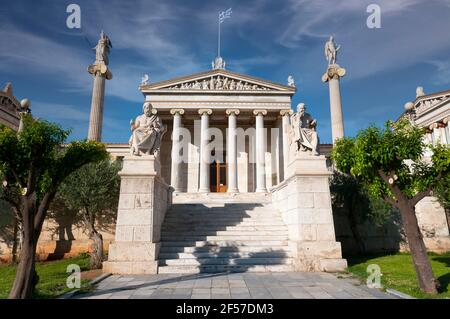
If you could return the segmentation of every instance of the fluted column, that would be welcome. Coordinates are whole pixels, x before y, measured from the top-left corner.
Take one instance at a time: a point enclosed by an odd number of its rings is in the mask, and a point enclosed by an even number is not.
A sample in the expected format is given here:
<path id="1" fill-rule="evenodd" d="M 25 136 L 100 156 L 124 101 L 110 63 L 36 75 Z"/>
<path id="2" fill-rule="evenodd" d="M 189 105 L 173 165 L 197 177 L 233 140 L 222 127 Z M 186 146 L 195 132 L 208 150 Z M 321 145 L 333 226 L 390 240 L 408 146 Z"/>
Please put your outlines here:
<path id="1" fill-rule="evenodd" d="M 171 184 L 175 192 L 181 192 L 180 169 L 181 164 L 180 149 L 180 134 L 182 123 L 182 116 L 184 113 L 184 109 L 173 109 L 169 112 L 173 115 L 173 121 L 172 144 L 172 150 L 171 157 L 172 161 L 171 166 Z"/>
<path id="2" fill-rule="evenodd" d="M 110 39 L 102 31 L 97 46 L 95 47 L 96 55 L 96 61 L 88 67 L 88 72 L 93 75 L 93 79 L 94 79 L 92 95 L 90 118 L 88 134 L 88 140 L 97 141 L 101 141 L 102 133 L 103 111 L 104 105 L 105 83 L 106 80 L 111 80 L 113 76 L 108 66 L 109 62 L 108 55 L 112 47 Z"/>
<path id="3" fill-rule="evenodd" d="M 264 127 L 264 116 L 267 115 L 267 110 L 254 110 L 254 114 L 256 117 L 256 187 L 256 192 L 267 192 L 266 184 L 265 167 L 265 159 L 266 143 Z"/>
<path id="4" fill-rule="evenodd" d="M 240 111 L 236 109 L 225 110 L 228 116 L 228 132 L 227 141 L 228 173 L 228 178 L 227 185 L 228 183 L 228 188 L 227 192 L 231 193 L 235 193 L 239 192 L 238 188 L 237 177 L 237 138 L 236 134 L 237 124 L 237 115 L 239 115 Z"/>
<path id="5" fill-rule="evenodd" d="M 210 192 L 210 156 L 208 147 L 209 139 L 209 117 L 212 113 L 212 109 L 199 109 L 198 111 L 201 116 L 201 132 L 200 153 L 199 192 L 202 193 L 206 193 Z"/>
<path id="6" fill-rule="evenodd" d="M 289 140 L 289 133 L 290 117 L 293 113 L 293 111 L 291 110 L 283 110 L 279 112 L 282 117 L 282 138 L 283 164 L 282 162 L 283 168 L 283 176 L 282 180 L 285 180 L 287 176 L 287 169 L 289 162 L 289 147 L 290 149 Z"/>
<path id="7" fill-rule="evenodd" d="M 324 82 L 329 82 L 330 105 L 331 121 L 333 145 L 337 139 L 344 137 L 344 126 L 342 110 L 342 106 L 340 90 L 340 78 L 346 74 L 346 70 L 335 63 L 328 66 L 327 72 L 323 75 L 322 80 Z"/>
<path id="8" fill-rule="evenodd" d="M 104 104 L 105 78 L 105 77 L 100 74 L 96 74 L 94 77 L 90 117 L 88 137 L 88 140 L 97 141 L 101 141 L 102 131 L 103 112 Z"/>

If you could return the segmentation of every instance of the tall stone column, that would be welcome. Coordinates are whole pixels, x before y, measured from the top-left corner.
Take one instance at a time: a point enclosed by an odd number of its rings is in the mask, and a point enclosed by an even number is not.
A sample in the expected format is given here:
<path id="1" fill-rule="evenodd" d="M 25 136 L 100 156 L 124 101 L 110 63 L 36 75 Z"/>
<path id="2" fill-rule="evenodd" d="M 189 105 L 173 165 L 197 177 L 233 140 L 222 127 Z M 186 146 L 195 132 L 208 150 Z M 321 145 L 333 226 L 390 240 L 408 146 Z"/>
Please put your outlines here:
<path id="1" fill-rule="evenodd" d="M 209 117 L 212 113 L 212 109 L 199 109 L 198 111 L 201 116 L 201 132 L 200 153 L 199 192 L 202 193 L 210 193 L 210 157 L 208 145 L 209 141 Z"/>
<path id="2" fill-rule="evenodd" d="M 267 192 L 266 184 L 265 165 L 265 161 L 266 141 L 264 127 L 264 116 L 267 115 L 267 110 L 254 110 L 254 114 L 256 117 L 256 192 L 263 192 L 261 193 Z"/>
<path id="3" fill-rule="evenodd" d="M 110 48 L 112 47 L 111 43 L 108 37 L 102 32 L 97 45 L 95 48 L 96 54 L 96 61 L 88 67 L 88 72 L 93 75 L 94 79 L 92 95 L 90 118 L 88 136 L 88 140 L 101 141 L 102 133 L 103 112 L 104 104 L 105 84 L 105 80 L 112 80 L 112 74 L 108 68 L 109 60 L 108 56 Z"/>
<path id="4" fill-rule="evenodd" d="M 282 117 L 282 140 L 283 162 L 283 176 L 282 180 L 285 180 L 287 176 L 289 160 L 289 152 L 290 148 L 289 141 L 289 133 L 290 117 L 293 113 L 293 111 L 291 110 L 283 110 L 279 112 Z"/>
<path id="5" fill-rule="evenodd" d="M 93 86 L 91 107 L 88 136 L 88 140 L 101 141 L 102 131 L 103 112 L 104 104 L 105 78 L 103 75 L 96 73 L 98 74 L 94 74 L 94 82 Z"/>
<path id="6" fill-rule="evenodd" d="M 227 141 L 228 173 L 228 188 L 227 192 L 232 193 L 238 193 L 237 172 L 237 138 L 236 134 L 237 124 L 237 115 L 239 115 L 240 111 L 236 109 L 227 109 L 226 112 L 228 116 L 228 132 Z"/>
<path id="7" fill-rule="evenodd" d="M 322 80 L 324 82 L 328 82 L 329 84 L 330 103 L 331 121 L 333 145 L 337 139 L 344 137 L 344 124 L 343 119 L 341 98 L 340 89 L 340 78 L 346 75 L 346 70 L 342 68 L 337 64 L 330 64 L 328 67 L 327 72 L 323 75 Z"/>
<path id="8" fill-rule="evenodd" d="M 179 152 L 180 152 L 180 140 L 182 115 L 184 114 L 184 109 L 173 109 L 169 112 L 173 115 L 173 121 L 172 144 L 172 150 L 171 157 L 172 161 L 171 166 L 171 184 L 174 189 L 174 192 L 181 192 L 181 183 L 180 179 L 181 179 L 180 173 L 181 159 Z"/>

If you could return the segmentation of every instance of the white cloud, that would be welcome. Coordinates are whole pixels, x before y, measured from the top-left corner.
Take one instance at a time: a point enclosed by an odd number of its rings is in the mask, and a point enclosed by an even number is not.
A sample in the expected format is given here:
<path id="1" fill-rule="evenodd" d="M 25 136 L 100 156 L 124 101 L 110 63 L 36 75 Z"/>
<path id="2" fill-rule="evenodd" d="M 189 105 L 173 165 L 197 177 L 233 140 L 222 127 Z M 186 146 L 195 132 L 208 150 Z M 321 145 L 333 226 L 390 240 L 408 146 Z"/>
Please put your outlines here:
<path id="1" fill-rule="evenodd" d="M 38 35 L 23 31 L 13 25 L 5 23 L 0 30 L 0 36 L 3 44 L 0 53 L 0 70 L 12 72 L 26 76 L 33 73 L 58 75 L 60 79 L 67 83 L 67 86 L 79 90 L 87 90 L 90 84 L 90 77 L 86 75 L 86 61 L 83 57 L 83 54 L 78 49 L 69 47 Z"/>
<path id="2" fill-rule="evenodd" d="M 450 60 L 434 60 L 427 62 L 432 65 L 436 68 L 436 70 L 433 81 L 435 85 L 446 85 L 450 84 Z"/>

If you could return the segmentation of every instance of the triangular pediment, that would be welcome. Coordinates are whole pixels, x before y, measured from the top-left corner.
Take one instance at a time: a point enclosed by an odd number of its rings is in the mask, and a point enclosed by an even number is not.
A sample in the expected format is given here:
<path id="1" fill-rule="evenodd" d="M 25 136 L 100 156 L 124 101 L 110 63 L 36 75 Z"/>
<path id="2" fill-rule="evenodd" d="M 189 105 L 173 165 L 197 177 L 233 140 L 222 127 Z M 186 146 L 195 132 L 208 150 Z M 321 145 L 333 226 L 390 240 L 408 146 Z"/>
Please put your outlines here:
<path id="1" fill-rule="evenodd" d="M 446 91 L 445 91 L 423 96 L 417 98 L 414 104 L 415 109 L 417 114 L 425 113 L 426 112 L 437 107 L 438 107 L 443 104 L 449 103 L 450 99 L 450 90 Z"/>
<path id="2" fill-rule="evenodd" d="M 141 86 L 140 88 L 143 93 L 155 91 L 170 91 L 208 93 L 211 92 L 232 93 L 241 92 L 282 92 L 294 94 L 296 90 L 296 88 L 292 86 L 288 86 L 261 79 L 224 70 L 213 70 L 211 71 L 199 73 L 184 77 L 177 78 L 169 80 Z"/>

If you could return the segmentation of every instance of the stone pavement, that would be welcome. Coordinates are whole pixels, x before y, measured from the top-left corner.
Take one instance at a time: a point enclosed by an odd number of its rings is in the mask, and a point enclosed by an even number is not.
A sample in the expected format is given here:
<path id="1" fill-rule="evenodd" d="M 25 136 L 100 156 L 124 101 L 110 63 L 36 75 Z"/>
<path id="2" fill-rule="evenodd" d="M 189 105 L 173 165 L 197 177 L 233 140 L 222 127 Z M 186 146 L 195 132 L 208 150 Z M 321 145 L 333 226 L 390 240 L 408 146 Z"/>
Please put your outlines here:
<path id="1" fill-rule="evenodd" d="M 395 297 L 376 289 L 372 289 L 360 284 L 358 280 L 350 278 L 338 278 L 337 274 L 323 273 L 290 273 L 249 273 L 191 274 L 187 275 L 175 274 L 141 275 L 127 276 L 113 275 L 100 282 L 94 291 L 84 294 L 75 295 L 71 298 L 104 299 L 394 299 Z"/>

